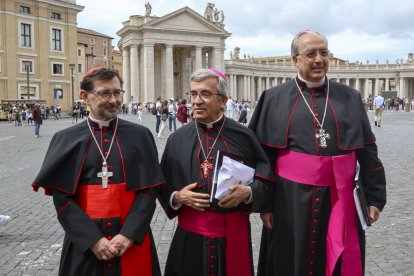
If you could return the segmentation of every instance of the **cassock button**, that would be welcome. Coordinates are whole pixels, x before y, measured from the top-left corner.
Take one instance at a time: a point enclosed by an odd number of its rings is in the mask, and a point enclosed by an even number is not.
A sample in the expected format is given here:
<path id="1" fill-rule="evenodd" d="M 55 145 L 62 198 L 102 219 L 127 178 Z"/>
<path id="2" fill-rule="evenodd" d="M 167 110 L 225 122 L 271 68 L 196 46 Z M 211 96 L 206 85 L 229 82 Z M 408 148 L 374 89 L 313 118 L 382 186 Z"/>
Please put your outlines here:
<path id="1" fill-rule="evenodd" d="M 320 221 L 316 219 L 313 220 L 314 223 L 318 223 Z"/>
<path id="2" fill-rule="evenodd" d="M 107 168 L 110 169 L 114 166 L 108 165 L 107 164 Z"/>
<path id="3" fill-rule="evenodd" d="M 107 139 L 102 140 L 107 143 L 110 142 L 110 141 L 111 140 Z"/>
<path id="4" fill-rule="evenodd" d="M 106 226 L 107 225 L 109 227 L 113 225 L 113 223 L 111 222 L 107 222 Z"/>
<path id="5" fill-rule="evenodd" d="M 212 141 L 215 139 L 213 137 L 209 137 L 209 140 Z"/>
<path id="6" fill-rule="evenodd" d="M 319 117 L 319 114 L 317 113 L 314 115 L 317 117 Z"/>
<path id="7" fill-rule="evenodd" d="M 320 202 L 320 198 L 316 198 L 315 200 L 316 202 Z"/>
<path id="8" fill-rule="evenodd" d="M 313 96 L 313 100 L 317 100 L 317 96 Z"/>
<path id="9" fill-rule="evenodd" d="M 316 104 L 313 106 L 316 108 L 319 106 Z"/>
<path id="10" fill-rule="evenodd" d="M 213 156 L 208 156 L 210 157 L 207 159 L 211 160 L 215 158 Z"/>
<path id="11" fill-rule="evenodd" d="M 209 130 L 208 128 L 208 132 L 210 132 L 210 133 L 214 131 L 211 127 Z"/>
<path id="12" fill-rule="evenodd" d="M 107 266 L 107 268 L 112 268 L 112 264 L 110 263 L 108 263 Z"/>
<path id="13" fill-rule="evenodd" d="M 112 154 L 111 152 L 105 152 L 105 155 Z"/>
<path id="14" fill-rule="evenodd" d="M 316 213 L 321 212 L 319 211 L 321 210 L 317 209 L 312 210 Z"/>
<path id="15" fill-rule="evenodd" d="M 112 236 L 108 236 L 107 238 L 108 240 L 112 240 L 113 237 Z"/>

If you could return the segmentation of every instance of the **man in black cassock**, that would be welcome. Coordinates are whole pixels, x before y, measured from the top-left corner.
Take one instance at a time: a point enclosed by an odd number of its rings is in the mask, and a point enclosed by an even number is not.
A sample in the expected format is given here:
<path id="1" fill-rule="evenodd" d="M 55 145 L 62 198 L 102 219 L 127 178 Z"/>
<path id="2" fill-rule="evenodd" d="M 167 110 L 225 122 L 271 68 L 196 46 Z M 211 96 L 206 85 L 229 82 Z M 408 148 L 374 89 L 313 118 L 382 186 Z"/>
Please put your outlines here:
<path id="1" fill-rule="evenodd" d="M 200 275 L 254 275 L 253 271 L 249 213 L 261 209 L 268 198 L 269 190 L 268 183 L 273 177 L 266 155 L 251 130 L 224 116 L 222 111 L 226 103 L 228 90 L 225 75 L 215 68 L 198 70 L 192 74 L 190 95 L 195 120 L 183 126 L 169 137 L 161 162 L 161 166 L 167 181 L 160 194 L 159 199 L 169 218 L 178 217 L 178 225 L 171 246 L 166 264 L 165 275 L 189 276 Z M 252 164 L 255 170 L 254 182 L 247 186 L 236 183 L 230 187 L 231 193 L 220 200 L 209 201 L 212 187 L 212 179 L 218 150 L 234 154 L 239 158 Z"/>
<path id="2" fill-rule="evenodd" d="M 159 264 L 150 228 L 150 224 L 155 208 L 155 191 L 159 185 L 164 183 L 162 172 L 159 167 L 157 149 L 151 132 L 146 128 L 118 118 L 124 92 L 122 88 L 122 80 L 117 72 L 113 70 L 97 67 L 86 73 L 81 85 L 81 96 L 91 110 L 87 120 L 78 125 L 57 132 L 52 139 L 42 167 L 32 186 L 36 192 L 41 186 L 48 195 L 52 195 L 58 219 L 65 231 L 65 235 L 59 271 L 59 275 L 161 275 Z"/>
<path id="3" fill-rule="evenodd" d="M 263 92 L 254 113 L 249 126 L 255 133 L 271 160 L 277 179 L 273 193 L 273 202 L 267 207 L 268 211 L 261 215 L 264 225 L 259 262 L 258 275 L 360 275 L 364 274 L 365 234 L 358 219 L 353 197 L 353 181 L 357 161 L 361 167 L 361 178 L 364 185 L 369 207 L 369 215 L 372 222 L 376 222 L 386 202 L 386 185 L 384 169 L 379 159 L 374 135 L 372 131 L 358 91 L 340 83 L 328 80 L 327 75 L 330 55 L 327 39 L 314 31 L 304 31 L 297 34 L 292 43 L 292 60 L 298 70 L 297 76 L 286 83 Z"/>

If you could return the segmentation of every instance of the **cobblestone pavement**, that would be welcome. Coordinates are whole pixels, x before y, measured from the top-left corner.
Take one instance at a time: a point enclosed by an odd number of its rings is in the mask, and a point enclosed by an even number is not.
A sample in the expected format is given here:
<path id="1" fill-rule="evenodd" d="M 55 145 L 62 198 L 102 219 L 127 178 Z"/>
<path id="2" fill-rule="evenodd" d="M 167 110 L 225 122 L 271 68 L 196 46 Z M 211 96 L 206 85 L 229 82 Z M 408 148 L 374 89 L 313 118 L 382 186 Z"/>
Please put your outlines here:
<path id="1" fill-rule="evenodd" d="M 12 219 L 0 233 L 0 275 L 57 275 L 63 237 L 63 232 L 57 220 L 51 198 L 39 193 L 32 192 L 30 185 L 39 170 L 52 135 L 57 131 L 72 125 L 70 118 L 56 121 L 46 120 L 40 130 L 41 138 L 34 139 L 34 126 L 16 127 L 6 122 L 0 122 L 0 214 L 10 215 Z M 382 127 L 373 129 L 377 138 L 380 154 L 386 169 L 388 184 L 388 203 L 381 216 L 380 221 L 367 230 L 367 252 L 366 275 L 414 275 L 414 221 L 413 217 L 414 203 L 414 112 L 384 112 Z M 169 221 L 162 210 L 158 207 L 154 215 L 152 226 L 162 269 L 164 268 L 170 243 L 176 224 L 175 220 Z M 254 256 L 254 263 L 257 264 L 258 252 L 260 242 L 261 224 L 258 215 L 251 215 Z M 154 131 L 155 125 L 155 115 L 143 114 L 144 124 Z M 160 156 L 163 151 L 166 139 L 156 139 Z M 120 115 L 128 120 L 135 121 L 136 117 L 132 115 Z M 373 120 L 373 112 L 369 111 L 370 120 Z"/>

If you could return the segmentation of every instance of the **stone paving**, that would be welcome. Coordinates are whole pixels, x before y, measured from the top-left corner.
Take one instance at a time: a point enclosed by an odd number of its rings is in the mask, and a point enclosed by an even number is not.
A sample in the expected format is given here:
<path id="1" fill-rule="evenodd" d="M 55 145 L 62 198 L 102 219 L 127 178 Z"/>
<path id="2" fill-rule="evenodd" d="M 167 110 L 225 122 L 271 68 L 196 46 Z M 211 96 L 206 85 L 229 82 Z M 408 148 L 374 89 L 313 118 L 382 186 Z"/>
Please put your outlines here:
<path id="1" fill-rule="evenodd" d="M 46 120 L 41 127 L 39 139 L 34 138 L 34 126 L 16 127 L 6 122 L 0 122 L 0 214 L 10 215 L 11 219 L 0 234 L 0 275 L 57 275 L 63 237 L 63 231 L 57 220 L 51 197 L 47 197 L 40 193 L 33 193 L 30 185 L 39 170 L 52 135 L 57 131 L 72 125 L 70 118 L 56 121 Z M 366 275 L 414 275 L 414 172 L 414 112 L 407 113 L 401 112 L 384 112 L 382 127 L 374 129 L 378 143 L 380 156 L 386 168 L 388 184 L 388 202 L 378 222 L 367 230 L 367 250 Z M 157 207 L 152 223 L 155 240 L 162 269 L 164 268 L 170 243 L 176 224 L 175 220 L 168 220 L 161 208 Z M 254 262 L 256 266 L 260 242 L 261 224 L 258 215 L 251 215 L 254 256 Z M 143 114 L 143 124 L 154 132 L 155 124 L 155 115 Z M 156 139 L 160 156 L 164 148 L 166 139 Z M 120 115 L 125 119 L 135 121 L 136 117 L 132 115 Z M 368 112 L 371 121 L 373 118 L 373 111 Z"/>

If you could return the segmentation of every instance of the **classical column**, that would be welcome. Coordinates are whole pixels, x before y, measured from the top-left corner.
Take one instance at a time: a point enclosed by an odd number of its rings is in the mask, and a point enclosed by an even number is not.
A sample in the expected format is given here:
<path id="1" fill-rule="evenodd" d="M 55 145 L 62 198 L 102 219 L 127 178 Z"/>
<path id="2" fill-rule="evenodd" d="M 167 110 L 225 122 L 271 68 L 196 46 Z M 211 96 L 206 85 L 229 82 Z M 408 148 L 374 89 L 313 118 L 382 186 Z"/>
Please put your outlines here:
<path id="1" fill-rule="evenodd" d="M 254 76 L 250 76 L 250 93 L 249 98 L 252 100 L 258 100 L 256 99 L 255 86 L 255 80 Z"/>
<path id="2" fill-rule="evenodd" d="M 368 97 L 371 95 L 371 96 L 374 96 L 370 94 L 373 92 L 371 91 L 369 91 L 369 79 L 365 79 L 365 96 Z"/>
<path id="3" fill-rule="evenodd" d="M 194 69 L 197 70 L 202 68 L 202 47 L 198 46 L 195 46 L 195 64 Z"/>
<path id="4" fill-rule="evenodd" d="M 223 67 L 223 65 L 221 60 L 222 52 L 221 54 L 221 49 L 217 47 L 214 47 L 213 52 L 213 67 L 214 67 L 221 71 L 224 71 L 222 67 Z"/>
<path id="5" fill-rule="evenodd" d="M 266 85 L 265 89 L 269 89 L 270 87 L 270 77 L 266 77 Z"/>
<path id="6" fill-rule="evenodd" d="M 350 79 L 348 78 L 346 78 L 346 84 L 348 87 L 350 83 Z"/>
<path id="7" fill-rule="evenodd" d="M 398 97 L 402 98 L 404 97 L 406 93 L 405 92 L 405 78 L 401 77 L 400 78 L 400 88 L 398 92 L 397 91 Z"/>
<path id="8" fill-rule="evenodd" d="M 237 79 L 237 75 L 234 75 L 233 80 L 233 99 L 236 100 L 237 100 L 238 96 Z"/>
<path id="9" fill-rule="evenodd" d="M 241 97 L 245 100 L 249 99 L 248 98 L 248 96 L 247 92 L 248 94 L 247 87 L 248 87 L 247 84 L 247 75 L 243 75 L 243 97 Z"/>
<path id="10" fill-rule="evenodd" d="M 389 78 L 386 78 L 385 81 L 385 91 L 389 91 L 390 90 L 389 83 Z"/>
<path id="11" fill-rule="evenodd" d="M 359 85 L 360 87 L 360 82 L 358 76 L 355 80 L 355 89 L 359 91 L 360 92 L 361 92 L 360 89 Z M 362 96 L 362 93 L 361 94 Z"/>
<path id="12" fill-rule="evenodd" d="M 173 45 L 168 45 L 167 43 L 165 51 L 165 81 L 166 89 L 165 96 L 166 94 L 166 99 L 173 98 L 174 98 L 174 75 L 173 50 Z"/>
<path id="13" fill-rule="evenodd" d="M 375 80 L 375 84 L 374 88 L 375 86 L 374 90 L 375 88 L 374 94 L 377 95 L 378 95 L 380 89 L 379 84 L 379 78 L 376 78 Z"/>
<path id="14" fill-rule="evenodd" d="M 246 93 L 248 101 L 250 98 L 251 100 L 251 89 L 250 91 L 251 86 L 250 81 L 251 83 L 251 78 L 248 74 L 248 76 L 246 76 L 247 80 L 247 93 Z"/>
<path id="15" fill-rule="evenodd" d="M 228 82 L 229 80 L 229 97 L 230 95 L 233 99 L 234 97 L 234 82 L 233 84 L 234 79 L 234 75 L 232 74 L 230 74 L 229 77 Z"/>
<path id="16" fill-rule="evenodd" d="M 133 96 L 133 101 L 139 101 L 141 100 L 139 96 L 139 74 L 138 45 L 131 45 L 130 48 L 130 59 L 131 77 L 131 81 L 130 79 L 131 85 L 131 96 Z M 129 103 L 130 99 L 128 99 Z"/>
<path id="17" fill-rule="evenodd" d="M 124 83 L 123 88 L 126 92 L 125 91 L 123 102 L 125 103 L 129 103 L 130 101 L 131 92 L 130 73 L 131 75 L 130 66 L 130 49 L 125 47 L 122 49 L 123 65 L 123 76 Z"/>
<path id="18" fill-rule="evenodd" d="M 262 77 L 258 77 L 257 82 L 257 86 L 258 94 L 261 94 L 263 92 L 262 85 Z"/>
<path id="19" fill-rule="evenodd" d="M 143 101 L 154 101 L 155 99 L 154 88 L 154 44 L 150 43 L 144 43 L 143 48 L 144 53 L 143 54 L 143 59 L 144 57 L 143 64 L 144 76 L 143 80 L 144 86 L 144 97 Z"/>

